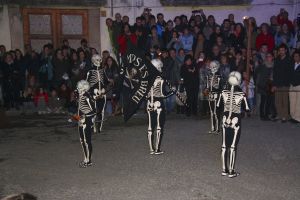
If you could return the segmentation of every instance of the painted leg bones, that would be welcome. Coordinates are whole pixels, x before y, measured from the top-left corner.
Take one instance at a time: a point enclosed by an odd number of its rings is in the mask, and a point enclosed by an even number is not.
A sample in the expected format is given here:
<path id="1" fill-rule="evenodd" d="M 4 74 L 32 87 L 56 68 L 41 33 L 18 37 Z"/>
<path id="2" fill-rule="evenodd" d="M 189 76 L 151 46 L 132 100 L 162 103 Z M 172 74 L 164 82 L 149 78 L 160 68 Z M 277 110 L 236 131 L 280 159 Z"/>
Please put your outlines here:
<path id="1" fill-rule="evenodd" d="M 79 166 L 84 168 L 92 165 L 92 160 L 91 162 L 92 154 L 92 145 L 91 138 L 95 116 L 95 112 L 96 110 L 94 101 L 91 96 L 88 92 L 90 88 L 89 84 L 87 81 L 83 80 L 77 83 L 77 89 L 79 93 L 78 106 L 78 114 L 80 118 L 78 125 L 79 132 L 81 145 L 83 150 L 84 158 L 84 159 L 79 165 Z"/>
<path id="2" fill-rule="evenodd" d="M 245 95 L 239 87 L 241 76 L 239 72 L 230 73 L 228 82 L 229 82 L 231 86 L 230 90 L 223 90 L 221 94 L 217 103 L 219 107 L 221 100 L 223 100 L 224 106 L 224 111 L 222 123 L 222 147 L 221 152 L 222 172 L 223 177 L 227 175 L 231 178 L 235 177 L 239 175 L 235 170 L 235 166 L 237 147 L 239 140 L 241 132 L 241 108 L 243 104 L 248 111 L 249 109 Z"/>

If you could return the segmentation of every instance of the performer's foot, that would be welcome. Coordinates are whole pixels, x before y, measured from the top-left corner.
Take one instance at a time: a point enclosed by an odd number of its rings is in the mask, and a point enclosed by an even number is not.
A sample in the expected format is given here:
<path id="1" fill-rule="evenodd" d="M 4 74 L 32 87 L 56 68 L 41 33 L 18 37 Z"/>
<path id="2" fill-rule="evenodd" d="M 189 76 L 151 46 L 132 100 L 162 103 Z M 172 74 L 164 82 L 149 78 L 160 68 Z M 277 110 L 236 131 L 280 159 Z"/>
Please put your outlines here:
<path id="1" fill-rule="evenodd" d="M 82 168 L 86 168 L 92 166 L 92 162 L 90 162 L 92 161 L 88 162 L 83 161 L 79 163 L 79 167 Z"/>
<path id="2" fill-rule="evenodd" d="M 220 131 L 215 131 L 214 134 L 219 135 L 220 133 Z"/>
<path id="3" fill-rule="evenodd" d="M 150 155 L 152 155 L 156 153 L 154 151 L 150 151 Z"/>
<path id="4" fill-rule="evenodd" d="M 228 171 L 222 171 L 221 175 L 223 176 L 227 176 L 228 175 Z"/>
<path id="5" fill-rule="evenodd" d="M 234 172 L 229 172 L 228 175 L 229 178 L 233 178 L 239 176 L 240 174 L 240 173 L 233 171 Z"/>
<path id="6" fill-rule="evenodd" d="M 155 153 L 153 154 L 158 155 L 165 153 L 163 151 L 157 150 L 159 151 L 155 151 Z"/>

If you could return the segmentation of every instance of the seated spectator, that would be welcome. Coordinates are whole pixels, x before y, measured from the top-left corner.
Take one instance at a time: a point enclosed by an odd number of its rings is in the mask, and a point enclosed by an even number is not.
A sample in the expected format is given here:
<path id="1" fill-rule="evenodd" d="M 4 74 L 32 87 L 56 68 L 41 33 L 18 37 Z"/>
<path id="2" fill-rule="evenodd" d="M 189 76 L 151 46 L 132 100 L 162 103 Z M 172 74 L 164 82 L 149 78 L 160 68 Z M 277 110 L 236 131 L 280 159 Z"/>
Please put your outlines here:
<path id="1" fill-rule="evenodd" d="M 49 98 L 48 93 L 43 89 L 45 88 L 40 87 L 36 92 L 34 96 L 34 102 L 36 109 L 39 115 L 40 114 L 46 114 L 48 111 L 48 102 Z"/>
<path id="2" fill-rule="evenodd" d="M 48 101 L 48 113 L 58 114 L 63 113 L 64 113 L 63 110 L 64 106 L 64 102 L 59 98 L 55 89 L 54 88 L 51 92 L 51 94 Z"/>

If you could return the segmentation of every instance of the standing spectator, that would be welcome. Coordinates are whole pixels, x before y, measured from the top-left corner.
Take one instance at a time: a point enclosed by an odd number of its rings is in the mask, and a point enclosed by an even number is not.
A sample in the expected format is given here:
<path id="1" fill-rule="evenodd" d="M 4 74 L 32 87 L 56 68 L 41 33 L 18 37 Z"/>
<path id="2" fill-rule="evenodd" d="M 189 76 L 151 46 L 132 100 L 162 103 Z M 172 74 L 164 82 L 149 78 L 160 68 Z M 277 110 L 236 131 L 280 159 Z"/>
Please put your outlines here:
<path id="1" fill-rule="evenodd" d="M 104 63 L 105 69 L 105 74 L 108 81 L 108 86 L 107 90 L 110 92 L 107 92 L 106 97 L 107 98 L 106 111 L 109 114 L 107 115 L 111 115 L 116 111 L 117 101 L 119 98 L 118 89 L 118 85 L 117 85 L 119 80 L 118 67 L 117 63 L 110 55 L 107 59 L 105 65 Z"/>
<path id="2" fill-rule="evenodd" d="M 91 54 L 91 49 L 88 45 L 88 41 L 84 38 L 82 38 L 80 43 L 81 45 L 77 50 L 77 52 L 82 51 L 84 51 L 86 55 L 87 58 L 90 59 L 92 55 Z"/>
<path id="3" fill-rule="evenodd" d="M 183 25 L 179 16 L 176 16 L 174 19 L 175 26 L 174 29 L 176 31 L 182 33 L 183 31 L 184 26 Z"/>
<path id="4" fill-rule="evenodd" d="M 27 63 L 25 63 L 25 60 L 22 53 L 20 49 L 16 49 L 16 57 L 15 62 L 16 66 L 20 71 L 20 80 L 19 80 L 21 85 L 20 86 L 20 90 L 24 91 L 24 90 L 26 86 L 27 75 L 28 73 L 27 67 Z"/>
<path id="5" fill-rule="evenodd" d="M 231 71 L 231 65 L 230 67 L 228 56 L 225 54 L 221 54 L 220 61 L 220 65 L 219 72 L 218 72 L 220 75 L 221 80 L 220 81 L 220 87 L 221 89 L 225 88 L 226 84 L 227 86 L 227 82 L 229 75 L 229 74 Z"/>
<path id="6" fill-rule="evenodd" d="M 164 19 L 164 15 L 162 13 L 158 13 L 157 16 L 157 21 L 156 26 L 158 35 L 161 37 L 163 37 L 164 28 L 166 25 L 166 23 Z"/>
<path id="7" fill-rule="evenodd" d="M 256 41 L 256 49 L 259 50 L 261 48 L 262 44 L 266 44 L 268 46 L 268 50 L 272 52 L 275 45 L 274 37 L 269 32 L 269 28 L 268 24 L 264 23 L 263 23 L 260 28 L 261 29 L 261 33 L 257 36 Z"/>
<path id="8" fill-rule="evenodd" d="M 288 15 L 289 15 L 287 11 L 285 9 L 281 8 L 280 11 L 279 15 L 277 16 L 277 20 L 278 24 L 282 26 L 283 24 L 287 24 L 289 31 L 292 32 L 294 31 L 294 29 L 292 21 L 289 20 Z"/>
<path id="9" fill-rule="evenodd" d="M 250 72 L 249 79 L 246 71 L 242 73 L 243 79 L 241 85 L 242 90 L 246 95 L 247 100 L 248 104 L 249 107 L 251 111 L 253 111 L 255 103 L 255 86 L 253 77 L 251 73 Z M 249 117 L 252 115 L 249 113 L 247 113 L 248 117 Z"/>
<path id="10" fill-rule="evenodd" d="M 281 27 L 280 31 L 276 33 L 275 38 L 275 43 L 276 47 L 278 47 L 282 44 L 284 44 L 289 48 L 287 49 L 291 49 L 292 48 L 294 43 L 293 42 L 294 37 L 292 33 L 290 32 L 288 27 L 287 24 L 283 24 Z"/>
<path id="11" fill-rule="evenodd" d="M 187 102 L 188 106 L 186 115 L 188 116 L 192 115 L 190 114 L 197 115 L 197 106 L 199 87 L 199 71 L 193 60 L 191 55 L 186 55 L 184 60 L 184 64 L 181 68 L 181 76 L 183 79 L 183 83 L 186 90 L 187 96 Z"/>
<path id="12" fill-rule="evenodd" d="M 163 33 L 163 40 L 164 44 L 168 44 L 173 37 L 174 28 L 174 24 L 173 23 L 170 19 L 167 23 L 166 27 Z"/>
<path id="13" fill-rule="evenodd" d="M 4 45 L 0 45 L 0 62 L 3 62 L 4 60 L 4 55 L 6 52 L 6 47 Z"/>
<path id="14" fill-rule="evenodd" d="M 293 66 L 292 60 L 287 53 L 287 48 L 285 45 L 281 45 L 278 50 L 278 56 L 275 60 L 274 65 L 274 72 L 273 76 L 274 80 L 273 82 L 274 86 L 273 86 L 272 90 L 275 91 L 275 104 L 278 116 L 277 117 L 283 121 L 281 122 L 286 122 L 289 116 L 288 113 L 288 109 L 289 104 L 288 99 L 288 89 L 289 91 L 291 73 Z"/>
<path id="15" fill-rule="evenodd" d="M 203 34 L 202 33 L 198 33 L 196 36 L 196 39 L 193 46 L 195 47 L 193 48 L 194 50 L 193 54 L 195 59 L 199 59 L 201 52 L 204 52 L 205 48 L 205 38 Z"/>
<path id="16" fill-rule="evenodd" d="M 235 49 L 240 50 L 243 46 L 244 48 L 244 41 L 246 36 L 244 27 L 243 26 L 241 23 L 237 23 L 235 26 L 234 33 L 231 34 L 229 39 L 230 41 L 231 47 L 232 45 Z"/>
<path id="17" fill-rule="evenodd" d="M 277 28 L 278 25 L 277 18 L 274 14 L 272 17 L 271 15 L 270 22 L 270 31 L 273 36 L 275 35 Z"/>
<path id="18" fill-rule="evenodd" d="M 183 34 L 179 37 L 179 41 L 183 44 L 183 48 L 185 52 L 185 54 L 191 54 L 192 56 L 192 50 L 194 39 L 193 35 L 190 32 L 188 27 L 186 26 L 183 30 Z"/>
<path id="19" fill-rule="evenodd" d="M 183 44 L 182 43 L 179 39 L 179 35 L 178 32 L 174 31 L 172 33 L 172 37 L 168 44 L 167 43 L 167 47 L 168 49 L 173 48 L 177 49 L 176 50 L 177 53 L 180 48 L 183 48 Z"/>
<path id="20" fill-rule="evenodd" d="M 39 83 L 42 88 L 46 88 L 48 90 L 50 89 L 52 80 L 53 78 L 53 70 L 52 59 L 51 50 L 51 46 L 50 44 L 46 44 L 45 46 L 44 44 L 43 50 L 41 56 L 41 61 L 40 63 L 41 65 L 39 69 L 39 76 L 38 74 L 39 79 Z"/>
<path id="21" fill-rule="evenodd" d="M 5 53 L 4 58 L 3 56 L 4 62 L 2 65 L 3 81 L 3 90 L 4 104 L 7 110 L 13 107 L 17 109 L 19 109 L 20 99 L 20 88 L 21 90 L 20 84 L 21 86 L 20 79 L 20 70 L 16 64 L 15 64 L 12 56 L 11 53 Z"/>
<path id="22" fill-rule="evenodd" d="M 228 19 L 230 23 L 231 24 L 235 25 L 235 23 L 234 14 L 230 13 L 228 16 Z"/>
<path id="23" fill-rule="evenodd" d="M 54 82 L 53 86 L 56 88 L 58 88 L 58 87 L 62 81 L 63 80 L 69 79 L 70 75 L 71 68 L 70 63 L 68 59 L 64 59 L 64 57 L 61 49 L 57 49 L 55 53 L 55 55 L 53 59 L 54 77 Z"/>
<path id="24" fill-rule="evenodd" d="M 233 62 L 231 71 L 237 71 L 241 73 L 241 74 L 245 71 L 246 67 L 246 63 L 242 56 L 242 50 L 241 52 L 240 50 L 236 52 L 235 55 L 234 64 Z"/>
<path id="25" fill-rule="evenodd" d="M 203 52 L 200 54 L 200 58 L 197 60 L 197 64 L 199 69 L 200 82 L 199 80 L 199 109 L 200 115 L 205 116 L 207 116 L 209 112 L 208 98 L 207 81 L 207 77 L 209 76 L 210 72 L 209 68 L 210 60 L 211 59 L 205 58 L 205 54 Z"/>
<path id="26" fill-rule="evenodd" d="M 273 94 L 271 91 L 273 75 L 273 70 L 274 64 L 273 57 L 272 53 L 267 53 L 266 55 L 266 59 L 258 66 L 255 72 L 256 81 L 256 90 L 257 92 L 260 96 L 260 107 L 259 105 L 260 113 L 260 119 L 263 120 L 269 120 L 269 115 L 276 113 L 273 111 L 274 112 L 271 111 L 273 102 Z"/>
<path id="27" fill-rule="evenodd" d="M 119 49 L 118 51 L 118 46 L 117 39 L 119 34 L 115 27 L 113 23 L 113 20 L 111 18 L 107 18 L 106 20 L 106 24 L 108 29 L 110 40 L 110 44 L 111 42 L 113 52 L 117 55 L 118 55 Z"/>
<path id="28" fill-rule="evenodd" d="M 209 15 L 211 16 L 208 16 L 207 22 L 203 29 L 203 33 L 207 41 L 208 40 L 210 39 L 210 36 L 213 32 L 214 28 L 217 24 L 215 23 L 215 19 L 213 15 Z"/>
<path id="29" fill-rule="evenodd" d="M 128 24 L 124 24 L 123 29 L 122 27 L 122 32 L 120 36 L 118 38 L 119 52 L 120 50 L 121 55 L 124 55 L 128 49 L 132 48 L 132 47 L 137 45 L 137 38 L 135 34 L 133 33 L 131 33 L 130 28 Z"/>
<path id="30" fill-rule="evenodd" d="M 298 50 L 293 53 L 294 64 L 292 69 L 290 93 L 289 92 L 290 102 L 290 113 L 292 120 L 297 122 L 300 123 L 300 51 Z"/>
<path id="31" fill-rule="evenodd" d="M 159 48 L 163 48 L 164 44 L 163 46 L 163 41 L 161 37 L 157 34 L 157 31 L 156 26 L 152 26 L 151 29 L 151 33 L 148 37 L 146 45 L 147 49 L 147 51 L 151 51 L 155 46 Z"/>

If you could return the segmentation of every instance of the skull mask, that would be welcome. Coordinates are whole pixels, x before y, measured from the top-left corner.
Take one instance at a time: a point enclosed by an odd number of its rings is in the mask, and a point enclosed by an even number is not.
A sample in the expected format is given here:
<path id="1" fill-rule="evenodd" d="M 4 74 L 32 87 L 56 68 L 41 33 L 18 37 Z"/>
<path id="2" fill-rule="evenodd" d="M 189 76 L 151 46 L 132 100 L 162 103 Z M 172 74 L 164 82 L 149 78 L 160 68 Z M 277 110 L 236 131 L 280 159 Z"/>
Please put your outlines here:
<path id="1" fill-rule="evenodd" d="M 85 93 L 86 92 L 90 89 L 90 86 L 88 82 L 84 80 L 82 80 L 78 82 L 77 85 L 77 89 L 80 95 Z"/>
<path id="2" fill-rule="evenodd" d="M 231 86 L 235 86 L 240 85 L 241 81 L 241 75 L 238 71 L 234 71 L 230 73 L 229 76 L 228 81 Z"/>
<path id="3" fill-rule="evenodd" d="M 163 64 L 161 60 L 157 59 L 152 59 L 154 60 L 151 60 L 152 65 L 160 72 L 162 72 L 162 70 Z"/>
<path id="4" fill-rule="evenodd" d="M 92 64 L 97 67 L 100 67 L 102 60 L 101 56 L 97 54 L 95 54 L 94 56 L 93 54 L 91 61 L 92 59 Z"/>
<path id="5" fill-rule="evenodd" d="M 211 62 L 209 66 L 211 73 L 214 74 L 217 72 L 220 66 L 220 63 L 219 62 L 214 60 L 214 61 Z"/>

